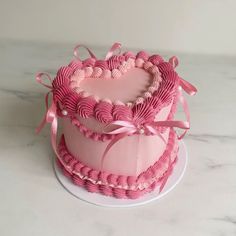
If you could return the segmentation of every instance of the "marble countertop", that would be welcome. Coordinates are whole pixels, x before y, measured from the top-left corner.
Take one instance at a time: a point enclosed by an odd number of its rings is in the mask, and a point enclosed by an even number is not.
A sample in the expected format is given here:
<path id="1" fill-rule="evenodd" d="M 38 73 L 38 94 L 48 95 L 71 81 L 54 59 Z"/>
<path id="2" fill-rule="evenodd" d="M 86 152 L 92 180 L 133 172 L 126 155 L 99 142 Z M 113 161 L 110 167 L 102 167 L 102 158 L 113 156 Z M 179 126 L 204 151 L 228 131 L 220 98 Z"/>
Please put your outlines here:
<path id="1" fill-rule="evenodd" d="M 162 199 L 144 206 L 122 209 L 105 208 L 94 206 L 77 199 L 64 190 L 55 177 L 52 165 L 52 159 L 54 155 L 50 146 L 49 135 L 49 127 L 45 128 L 39 136 L 35 135 L 34 130 L 44 114 L 44 100 L 45 88 L 36 84 L 34 77 L 37 71 L 45 71 L 55 76 L 56 69 L 60 66 L 67 63 L 72 57 L 72 45 L 8 41 L 0 41 L 0 184 L 1 188 L 0 199 L 0 236 L 55 236 L 74 235 L 119 236 L 133 235 L 218 236 L 230 236 L 236 235 L 236 82 L 236 58 L 224 56 L 179 55 L 180 65 L 177 70 L 184 78 L 198 86 L 199 93 L 194 97 L 188 98 L 191 114 L 191 129 L 185 140 L 189 154 L 189 161 L 186 173 L 180 184 L 171 192 Z M 97 53 L 102 53 L 98 48 Z"/>

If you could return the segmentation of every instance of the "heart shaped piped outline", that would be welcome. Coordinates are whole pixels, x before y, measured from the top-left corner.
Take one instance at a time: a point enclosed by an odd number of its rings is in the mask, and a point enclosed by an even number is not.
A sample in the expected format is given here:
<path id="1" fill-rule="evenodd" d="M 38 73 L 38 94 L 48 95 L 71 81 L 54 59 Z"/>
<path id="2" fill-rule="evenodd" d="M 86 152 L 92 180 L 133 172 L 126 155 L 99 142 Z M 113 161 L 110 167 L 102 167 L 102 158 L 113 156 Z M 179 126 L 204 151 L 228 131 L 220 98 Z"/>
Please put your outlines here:
<path id="1" fill-rule="evenodd" d="M 125 120 L 130 118 L 136 105 L 142 103 L 151 104 L 154 110 L 158 110 L 158 107 L 169 104 L 175 94 L 178 83 L 178 75 L 174 70 L 173 66 L 169 62 L 165 62 L 159 55 L 155 55 L 149 56 L 145 51 L 139 51 L 136 55 L 131 52 L 126 52 L 121 55 L 116 55 L 112 56 L 107 60 L 98 60 L 94 58 L 88 58 L 83 61 L 77 59 L 72 61 L 68 66 L 64 66 L 59 69 L 56 77 L 53 81 L 53 99 L 58 104 L 59 112 L 66 109 L 66 116 L 73 117 L 77 114 L 84 118 L 92 117 L 103 123 L 108 123 L 121 117 Z M 74 81 L 74 76 L 81 78 L 81 80 L 87 77 L 93 77 L 98 79 L 105 78 L 109 75 L 113 79 L 117 79 L 129 69 L 133 67 L 142 68 L 152 74 L 153 74 L 153 80 L 147 91 L 143 95 L 142 97 L 139 97 L 133 102 L 125 104 L 120 101 L 112 102 L 108 99 L 101 99 L 84 91 L 80 91 L 78 87 L 74 86 L 74 90 L 70 87 L 76 82 L 79 87 L 79 81 Z"/>

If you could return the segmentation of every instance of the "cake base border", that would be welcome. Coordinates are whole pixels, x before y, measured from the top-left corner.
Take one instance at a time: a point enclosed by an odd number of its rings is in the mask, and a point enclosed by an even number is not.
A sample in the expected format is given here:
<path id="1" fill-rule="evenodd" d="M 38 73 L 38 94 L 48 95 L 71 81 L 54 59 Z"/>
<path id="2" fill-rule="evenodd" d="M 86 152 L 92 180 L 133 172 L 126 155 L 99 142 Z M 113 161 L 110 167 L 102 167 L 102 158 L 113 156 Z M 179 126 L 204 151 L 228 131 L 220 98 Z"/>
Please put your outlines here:
<path id="1" fill-rule="evenodd" d="M 162 198 L 163 197 L 176 187 L 183 177 L 185 172 L 188 160 L 188 155 L 186 146 L 183 141 L 179 141 L 178 159 L 173 171 L 161 193 L 159 193 L 159 188 L 157 188 L 151 192 L 146 194 L 139 198 L 135 199 L 119 199 L 103 195 L 97 193 L 93 193 L 89 192 L 83 188 L 75 185 L 63 174 L 61 169 L 58 166 L 57 161 L 58 160 L 54 159 L 54 171 L 58 181 L 63 187 L 66 190 L 71 194 L 79 199 L 91 204 L 99 206 L 108 207 L 131 207 L 143 205 L 154 201 Z"/>

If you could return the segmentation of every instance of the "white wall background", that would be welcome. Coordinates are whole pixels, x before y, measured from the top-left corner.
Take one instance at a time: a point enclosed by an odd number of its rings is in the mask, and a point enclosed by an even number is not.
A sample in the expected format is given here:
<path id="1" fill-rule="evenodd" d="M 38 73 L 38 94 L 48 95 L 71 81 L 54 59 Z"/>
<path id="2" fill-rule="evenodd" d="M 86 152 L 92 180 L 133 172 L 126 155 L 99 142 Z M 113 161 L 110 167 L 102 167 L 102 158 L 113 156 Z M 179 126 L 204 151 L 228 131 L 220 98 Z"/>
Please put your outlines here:
<path id="1" fill-rule="evenodd" d="M 116 40 L 128 47 L 154 49 L 169 51 L 197 53 L 222 54 L 236 54 L 236 0 L 145 0 L 70 0 L 66 1 L 58 0 L 0 0 L 0 39 L 17 39 L 35 41 L 70 42 L 76 43 L 81 42 L 96 45 L 110 45 Z"/>

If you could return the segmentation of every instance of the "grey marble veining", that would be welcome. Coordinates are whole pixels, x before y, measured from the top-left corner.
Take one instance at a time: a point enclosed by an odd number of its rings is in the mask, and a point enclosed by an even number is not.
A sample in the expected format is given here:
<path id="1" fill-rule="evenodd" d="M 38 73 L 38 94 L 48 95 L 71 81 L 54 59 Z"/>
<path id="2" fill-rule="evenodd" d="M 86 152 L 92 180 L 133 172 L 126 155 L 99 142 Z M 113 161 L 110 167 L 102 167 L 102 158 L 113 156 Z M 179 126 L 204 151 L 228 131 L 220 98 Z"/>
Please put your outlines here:
<path id="1" fill-rule="evenodd" d="M 54 76 L 58 67 L 67 63 L 72 57 L 72 50 L 74 45 L 24 42 L 12 41 L 0 41 L 0 184 L 1 188 L 0 199 L 0 236 L 55 235 L 59 236 L 70 235 L 95 235 L 99 236 L 142 235 L 154 235 L 230 236 L 236 236 L 236 98 L 236 57 L 193 55 L 179 55 L 180 64 L 177 69 L 182 77 L 195 84 L 199 90 L 197 96 L 188 98 L 191 114 L 191 129 L 185 140 L 189 154 L 189 163 L 184 178 L 177 188 L 161 200 L 141 207 L 126 209 L 113 209 L 96 207 L 83 202 L 75 198 L 62 189 L 54 175 L 51 162 L 53 155 L 50 145 L 48 127 L 44 129 L 40 135 L 36 136 L 34 130 L 44 113 L 44 96 L 46 89 L 35 82 L 34 75 L 39 71 L 45 71 Z M 99 56 L 104 54 L 103 49 L 95 49 Z M 165 57 L 172 56 L 172 53 L 164 53 Z"/>

